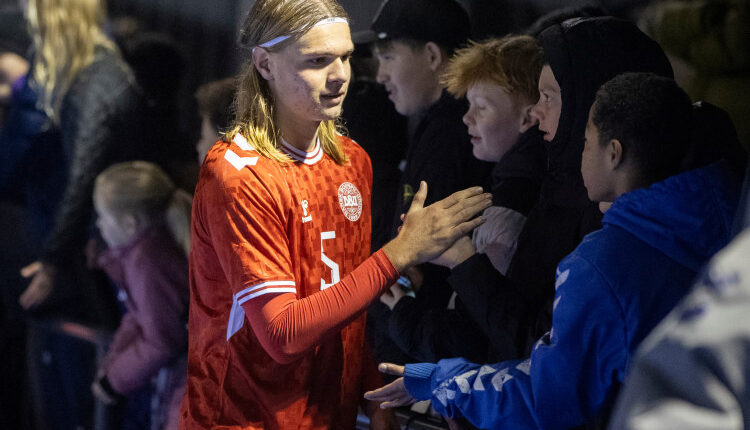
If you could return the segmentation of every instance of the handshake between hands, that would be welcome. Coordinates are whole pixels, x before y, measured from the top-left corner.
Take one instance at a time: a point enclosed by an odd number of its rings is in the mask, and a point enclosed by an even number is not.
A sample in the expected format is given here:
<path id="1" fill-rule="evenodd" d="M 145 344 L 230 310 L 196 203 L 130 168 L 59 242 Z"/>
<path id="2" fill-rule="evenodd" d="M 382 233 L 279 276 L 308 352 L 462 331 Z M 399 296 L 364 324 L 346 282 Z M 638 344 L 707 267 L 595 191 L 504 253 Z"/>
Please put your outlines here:
<path id="1" fill-rule="evenodd" d="M 424 203 L 427 195 L 427 184 L 422 181 L 407 213 L 402 217 L 403 223 L 397 236 L 382 248 L 396 269 L 401 273 L 410 267 L 421 263 L 433 261 L 440 264 L 439 257 L 458 241 L 484 222 L 483 218 L 477 215 L 492 205 L 492 193 L 483 193 L 482 187 L 474 187 L 459 191 L 442 200 L 425 207 Z"/>
<path id="2" fill-rule="evenodd" d="M 451 268 L 467 258 L 475 252 L 468 234 L 485 221 L 478 215 L 492 204 L 492 193 L 483 193 L 482 187 L 474 187 L 457 192 L 446 198 L 426 207 L 424 205 L 427 194 L 427 184 L 421 181 L 420 186 L 407 213 L 401 216 L 403 223 L 396 238 L 384 246 L 383 250 L 399 273 L 404 273 L 412 266 L 426 262 L 431 262 Z M 408 405 L 416 401 L 405 388 L 404 381 L 401 377 L 391 383 L 376 390 L 365 393 L 365 398 L 380 404 L 380 408 L 384 409 Z M 378 368 L 383 373 L 396 376 L 402 376 L 405 367 L 389 363 L 381 363 Z M 391 294 L 395 296 L 394 289 L 400 288 L 397 284 L 391 288 Z"/>
<path id="3" fill-rule="evenodd" d="M 467 235 L 475 228 L 483 223 L 484 219 L 477 215 L 492 204 L 492 197 L 491 193 L 483 193 L 481 187 L 475 187 L 457 192 L 448 197 L 429 206 L 423 207 L 427 194 L 427 184 L 422 181 L 407 213 L 401 215 L 402 224 L 397 237 L 382 248 L 400 274 L 410 279 L 415 288 L 419 287 L 421 280 L 415 280 L 413 274 L 419 275 L 419 270 L 412 266 L 418 264 L 428 262 L 452 268 L 475 253 L 474 247 Z M 399 284 L 394 284 L 381 297 L 381 301 L 392 310 L 401 298 L 407 294 Z"/>

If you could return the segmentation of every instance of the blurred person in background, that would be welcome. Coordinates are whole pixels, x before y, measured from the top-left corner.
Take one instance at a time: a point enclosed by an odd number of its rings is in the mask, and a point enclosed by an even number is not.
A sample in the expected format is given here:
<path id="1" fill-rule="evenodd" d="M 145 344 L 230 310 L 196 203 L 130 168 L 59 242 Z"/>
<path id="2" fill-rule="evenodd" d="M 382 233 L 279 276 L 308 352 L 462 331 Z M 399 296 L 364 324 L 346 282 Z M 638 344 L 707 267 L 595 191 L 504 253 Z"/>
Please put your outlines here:
<path id="1" fill-rule="evenodd" d="M 97 263 L 110 277 L 124 294 L 127 311 L 118 327 L 92 387 L 93 394 L 106 404 L 113 404 L 145 386 L 152 386 L 153 394 L 150 411 L 150 428 L 154 430 L 177 429 L 180 402 L 185 389 L 187 343 L 187 309 L 189 298 L 187 253 L 189 246 L 191 197 L 187 192 L 178 188 L 163 170 L 153 163 L 135 161 L 112 165 L 97 177 L 94 192 L 94 203 L 97 214 L 97 226 L 108 248 L 98 254 Z"/>
<path id="2" fill-rule="evenodd" d="M 24 5 L 33 38 L 33 58 L 27 85 L 36 93 L 36 105 L 43 116 L 40 134 L 45 137 L 24 140 L 12 148 L 20 168 L 15 170 L 23 177 L 17 183 L 24 187 L 33 237 L 39 244 L 38 259 L 22 269 L 21 273 L 31 281 L 20 297 L 20 303 L 36 321 L 54 319 L 74 320 L 99 327 L 114 327 L 119 319 L 119 313 L 111 286 L 87 268 L 84 249 L 93 229 L 92 192 L 96 175 L 112 163 L 132 159 L 155 159 L 159 151 L 158 145 L 148 144 L 140 115 L 143 105 L 143 98 L 134 76 L 103 29 L 106 18 L 104 2 L 96 0 L 28 0 Z M 29 334 L 29 365 L 31 369 L 35 413 L 39 426 L 50 428 L 73 428 L 87 425 L 91 418 L 91 393 L 88 387 L 94 376 L 94 349 L 90 344 L 51 332 L 42 325 L 33 327 Z"/>
<path id="3" fill-rule="evenodd" d="M 37 114 L 34 107 L 35 97 L 24 90 L 29 64 L 28 58 L 31 40 L 22 11 L 17 6 L 0 6 L 0 151 L 3 155 L 0 159 L 0 243 L 14 246 L 0 246 L 0 349 L 3 353 L 0 363 L 0 379 L 4 382 L 0 387 L 0 428 L 26 429 L 29 425 L 29 403 L 26 377 L 25 352 L 26 328 L 24 314 L 17 301 L 17 297 L 26 285 L 26 281 L 19 275 L 19 269 L 33 258 L 28 237 L 26 221 L 27 214 L 23 205 L 23 194 L 18 183 L 7 183 L 11 176 L 15 176 L 7 162 L 13 152 L 6 149 L 19 139 L 24 139 L 27 133 L 35 133 L 38 128 L 38 118 L 43 116 Z M 3 126 L 6 121 L 14 125 Z"/>
<path id="4" fill-rule="evenodd" d="M 210 82 L 199 87 L 195 94 L 201 119 L 201 136 L 195 147 L 198 154 L 197 162 L 202 163 L 210 148 L 220 139 L 222 134 L 228 130 L 234 118 L 233 111 L 233 106 L 237 84 L 236 78 L 227 78 L 221 80 Z"/>

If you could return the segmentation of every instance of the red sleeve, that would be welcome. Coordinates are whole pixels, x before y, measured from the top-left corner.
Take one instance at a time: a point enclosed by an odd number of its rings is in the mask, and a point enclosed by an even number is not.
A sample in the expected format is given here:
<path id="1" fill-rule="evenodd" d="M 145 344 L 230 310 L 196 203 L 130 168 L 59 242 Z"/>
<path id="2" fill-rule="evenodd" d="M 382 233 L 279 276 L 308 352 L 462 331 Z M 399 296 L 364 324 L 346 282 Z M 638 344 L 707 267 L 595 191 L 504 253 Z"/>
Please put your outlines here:
<path id="1" fill-rule="evenodd" d="M 290 206 L 287 184 L 278 178 L 280 174 L 261 165 L 267 160 L 260 160 L 254 169 L 244 168 L 241 163 L 235 166 L 224 163 L 217 169 L 223 169 L 196 196 L 207 218 L 201 222 L 209 231 L 211 246 L 229 283 L 233 296 L 233 304 L 227 332 L 227 341 L 243 324 L 244 317 L 250 322 L 253 331 L 266 352 L 276 361 L 282 363 L 292 362 L 300 354 L 319 342 L 321 338 L 342 328 L 397 279 L 398 273 L 382 250 L 374 254 L 337 283 L 324 290 L 304 298 L 298 299 L 286 229 L 288 215 L 284 208 Z M 224 157 L 235 161 L 248 159 L 252 152 L 231 156 L 237 148 L 231 147 Z"/>
<path id="2" fill-rule="evenodd" d="M 302 299 L 297 299 L 295 294 L 289 293 L 265 296 L 255 300 L 246 301 L 242 305 L 254 332 L 268 354 L 279 363 L 287 363 L 295 360 L 297 355 L 309 349 L 327 335 L 338 331 L 355 317 L 388 286 L 393 284 L 398 277 L 398 273 L 382 250 L 375 253 L 340 281 L 329 288 Z"/>

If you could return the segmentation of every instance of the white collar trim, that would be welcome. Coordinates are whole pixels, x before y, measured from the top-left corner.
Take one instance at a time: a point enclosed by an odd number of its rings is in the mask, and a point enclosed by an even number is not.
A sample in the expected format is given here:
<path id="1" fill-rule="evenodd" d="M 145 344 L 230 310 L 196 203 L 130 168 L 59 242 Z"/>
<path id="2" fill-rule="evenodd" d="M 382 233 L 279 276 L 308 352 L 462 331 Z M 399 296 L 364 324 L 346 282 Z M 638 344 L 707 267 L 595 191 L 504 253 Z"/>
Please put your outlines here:
<path id="1" fill-rule="evenodd" d="M 310 152 L 304 151 L 294 147 L 288 143 L 282 138 L 281 141 L 281 149 L 288 154 L 291 158 L 308 165 L 313 165 L 322 159 L 323 153 L 319 139 L 316 139 L 315 145 Z"/>

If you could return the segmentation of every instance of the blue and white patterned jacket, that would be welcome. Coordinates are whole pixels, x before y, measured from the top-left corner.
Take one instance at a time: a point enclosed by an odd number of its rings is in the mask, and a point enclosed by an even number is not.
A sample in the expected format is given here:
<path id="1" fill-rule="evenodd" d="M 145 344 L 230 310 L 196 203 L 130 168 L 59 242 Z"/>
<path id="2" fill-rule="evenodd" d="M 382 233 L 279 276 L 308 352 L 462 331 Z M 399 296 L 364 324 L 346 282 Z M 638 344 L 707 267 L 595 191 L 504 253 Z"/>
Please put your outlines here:
<path id="1" fill-rule="evenodd" d="M 622 195 L 604 216 L 602 229 L 587 235 L 579 246 L 558 265 L 552 329 L 538 341 L 529 359 L 486 365 L 473 364 L 461 359 L 442 360 L 436 364 L 423 363 L 406 365 L 405 385 L 409 392 L 418 399 L 432 399 L 433 406 L 438 412 L 450 417 L 463 416 L 480 428 L 547 429 L 568 428 L 590 422 L 609 406 L 625 376 L 636 347 L 689 290 L 698 272 L 711 256 L 728 243 L 732 221 L 739 197 L 740 180 L 729 174 L 721 163 L 677 175 L 657 184 Z"/>

